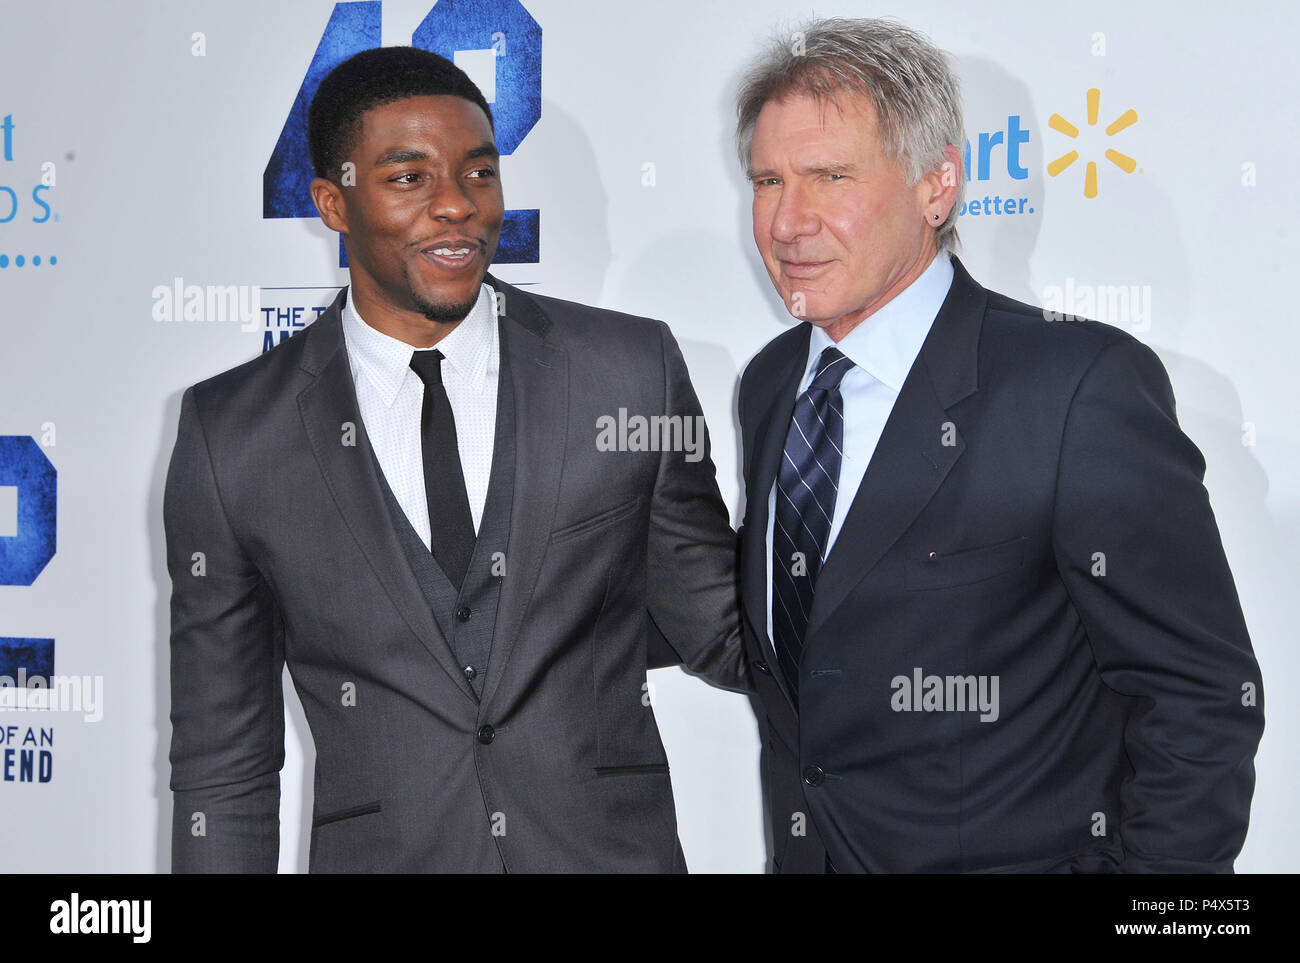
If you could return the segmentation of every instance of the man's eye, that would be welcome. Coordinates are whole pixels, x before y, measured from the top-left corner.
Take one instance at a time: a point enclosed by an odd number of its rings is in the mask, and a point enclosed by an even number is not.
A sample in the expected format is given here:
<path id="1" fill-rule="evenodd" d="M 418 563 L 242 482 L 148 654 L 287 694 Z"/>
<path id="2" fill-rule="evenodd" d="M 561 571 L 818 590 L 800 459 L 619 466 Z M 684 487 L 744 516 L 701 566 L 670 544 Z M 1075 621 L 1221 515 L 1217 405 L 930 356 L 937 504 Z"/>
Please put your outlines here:
<path id="1" fill-rule="evenodd" d="M 399 183 L 414 183 L 415 181 L 420 175 L 415 172 L 405 172 L 407 173 L 400 174 L 390 179 L 392 182 Z"/>
<path id="2" fill-rule="evenodd" d="M 473 178 L 490 178 L 496 176 L 496 172 L 494 168 L 488 167 L 476 169 L 469 173 L 469 176 Z"/>
<path id="3" fill-rule="evenodd" d="M 755 189 L 771 186 L 776 186 L 780 184 L 780 179 L 775 177 L 767 178 L 756 179 L 754 182 Z"/>

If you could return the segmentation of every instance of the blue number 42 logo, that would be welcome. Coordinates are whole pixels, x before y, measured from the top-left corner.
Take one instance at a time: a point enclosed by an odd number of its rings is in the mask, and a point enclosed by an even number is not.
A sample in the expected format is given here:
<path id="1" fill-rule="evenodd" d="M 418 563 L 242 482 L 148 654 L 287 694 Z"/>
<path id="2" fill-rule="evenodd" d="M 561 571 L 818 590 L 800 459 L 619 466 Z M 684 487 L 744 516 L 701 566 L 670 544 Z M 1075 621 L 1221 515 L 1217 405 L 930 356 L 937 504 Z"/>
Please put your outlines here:
<path id="1" fill-rule="evenodd" d="M 55 554 L 57 537 L 57 471 L 31 436 L 0 436 L 0 586 L 31 586 Z M 0 676 L 11 680 L 38 677 L 48 680 L 53 673 L 54 638 L 20 638 L 0 636 Z M 13 506 L 13 516 L 9 515 L 9 506 Z"/>
<path id="2" fill-rule="evenodd" d="M 541 117 L 541 28 L 518 0 L 439 0 L 412 34 L 412 45 L 455 61 L 477 81 L 492 109 L 498 152 L 503 156 L 512 155 Z M 313 177 L 307 141 L 307 111 L 319 84 L 332 69 L 355 54 L 381 45 L 382 1 L 337 2 L 264 172 L 263 205 L 264 218 L 317 217 L 308 187 Z M 539 261 L 539 211 L 535 209 L 507 210 L 494 263 L 535 263 Z M 490 62 L 490 75 L 484 78 L 480 67 Z M 340 266 L 346 265 L 340 238 Z"/>

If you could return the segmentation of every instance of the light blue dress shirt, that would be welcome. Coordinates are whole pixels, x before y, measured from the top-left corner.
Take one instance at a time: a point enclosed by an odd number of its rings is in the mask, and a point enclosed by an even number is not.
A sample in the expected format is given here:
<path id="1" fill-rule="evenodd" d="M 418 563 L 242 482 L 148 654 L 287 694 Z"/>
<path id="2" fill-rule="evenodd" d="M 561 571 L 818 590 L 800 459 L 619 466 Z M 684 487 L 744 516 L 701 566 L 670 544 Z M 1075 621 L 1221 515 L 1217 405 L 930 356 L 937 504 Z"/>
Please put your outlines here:
<path id="1" fill-rule="evenodd" d="M 954 274 L 949 254 L 941 250 L 926 270 L 898 295 L 850 331 L 838 344 L 820 327 L 812 326 L 805 369 L 795 397 L 804 393 L 813 380 L 821 353 L 826 347 L 836 346 L 855 366 L 845 373 L 840 384 L 844 418 L 843 452 L 836 500 L 827 546 L 829 557 L 903 384 L 948 293 Z M 767 630 L 769 642 L 772 637 L 771 600 L 775 483 L 768 495 L 768 517 L 766 535 L 767 581 Z"/>

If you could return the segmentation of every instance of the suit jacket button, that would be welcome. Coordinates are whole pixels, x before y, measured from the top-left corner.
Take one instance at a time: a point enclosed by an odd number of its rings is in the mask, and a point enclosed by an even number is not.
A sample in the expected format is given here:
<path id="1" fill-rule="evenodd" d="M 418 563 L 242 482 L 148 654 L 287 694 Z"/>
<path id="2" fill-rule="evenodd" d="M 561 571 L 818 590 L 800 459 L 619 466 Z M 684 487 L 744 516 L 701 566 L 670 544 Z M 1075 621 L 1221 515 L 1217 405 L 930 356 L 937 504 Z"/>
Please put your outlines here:
<path id="1" fill-rule="evenodd" d="M 463 670 L 465 677 L 469 680 L 473 680 L 477 675 L 476 669 L 471 665 L 466 665 Z"/>
<path id="2" fill-rule="evenodd" d="M 495 731 L 493 726 L 484 724 L 478 730 L 476 736 L 477 740 L 482 744 L 487 745 L 492 743 L 495 737 Z"/>
<path id="3" fill-rule="evenodd" d="M 466 606 L 462 606 L 457 610 L 456 615 L 457 619 L 462 622 L 466 622 L 470 620 L 472 613 L 471 609 Z"/>
<path id="4" fill-rule="evenodd" d="M 762 660 L 754 660 L 753 663 L 754 667 L 759 671 L 765 674 L 771 675 L 771 670 L 768 664 Z"/>
<path id="5" fill-rule="evenodd" d="M 817 766 L 809 766 L 804 769 L 803 774 L 803 780 L 809 786 L 816 787 L 822 785 L 825 780 L 825 775 L 823 770 Z"/>

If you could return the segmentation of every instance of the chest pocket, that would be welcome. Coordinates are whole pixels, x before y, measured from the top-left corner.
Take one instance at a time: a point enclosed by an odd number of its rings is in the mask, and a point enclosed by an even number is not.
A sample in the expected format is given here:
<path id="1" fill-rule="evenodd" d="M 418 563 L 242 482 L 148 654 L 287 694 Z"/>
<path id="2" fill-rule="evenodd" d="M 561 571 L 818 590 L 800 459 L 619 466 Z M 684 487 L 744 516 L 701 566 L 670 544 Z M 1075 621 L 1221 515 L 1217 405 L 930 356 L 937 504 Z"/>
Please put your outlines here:
<path id="1" fill-rule="evenodd" d="M 911 591 L 933 590 L 978 583 L 1019 568 L 1023 564 L 1025 549 L 1025 537 L 1018 537 L 1002 543 L 950 553 L 933 553 L 923 558 L 905 560 L 904 588 Z"/>
<path id="2" fill-rule="evenodd" d="M 611 526 L 635 514 L 642 503 L 640 496 L 635 496 L 631 500 L 553 532 L 551 536 L 551 544 L 557 544 Z"/>

